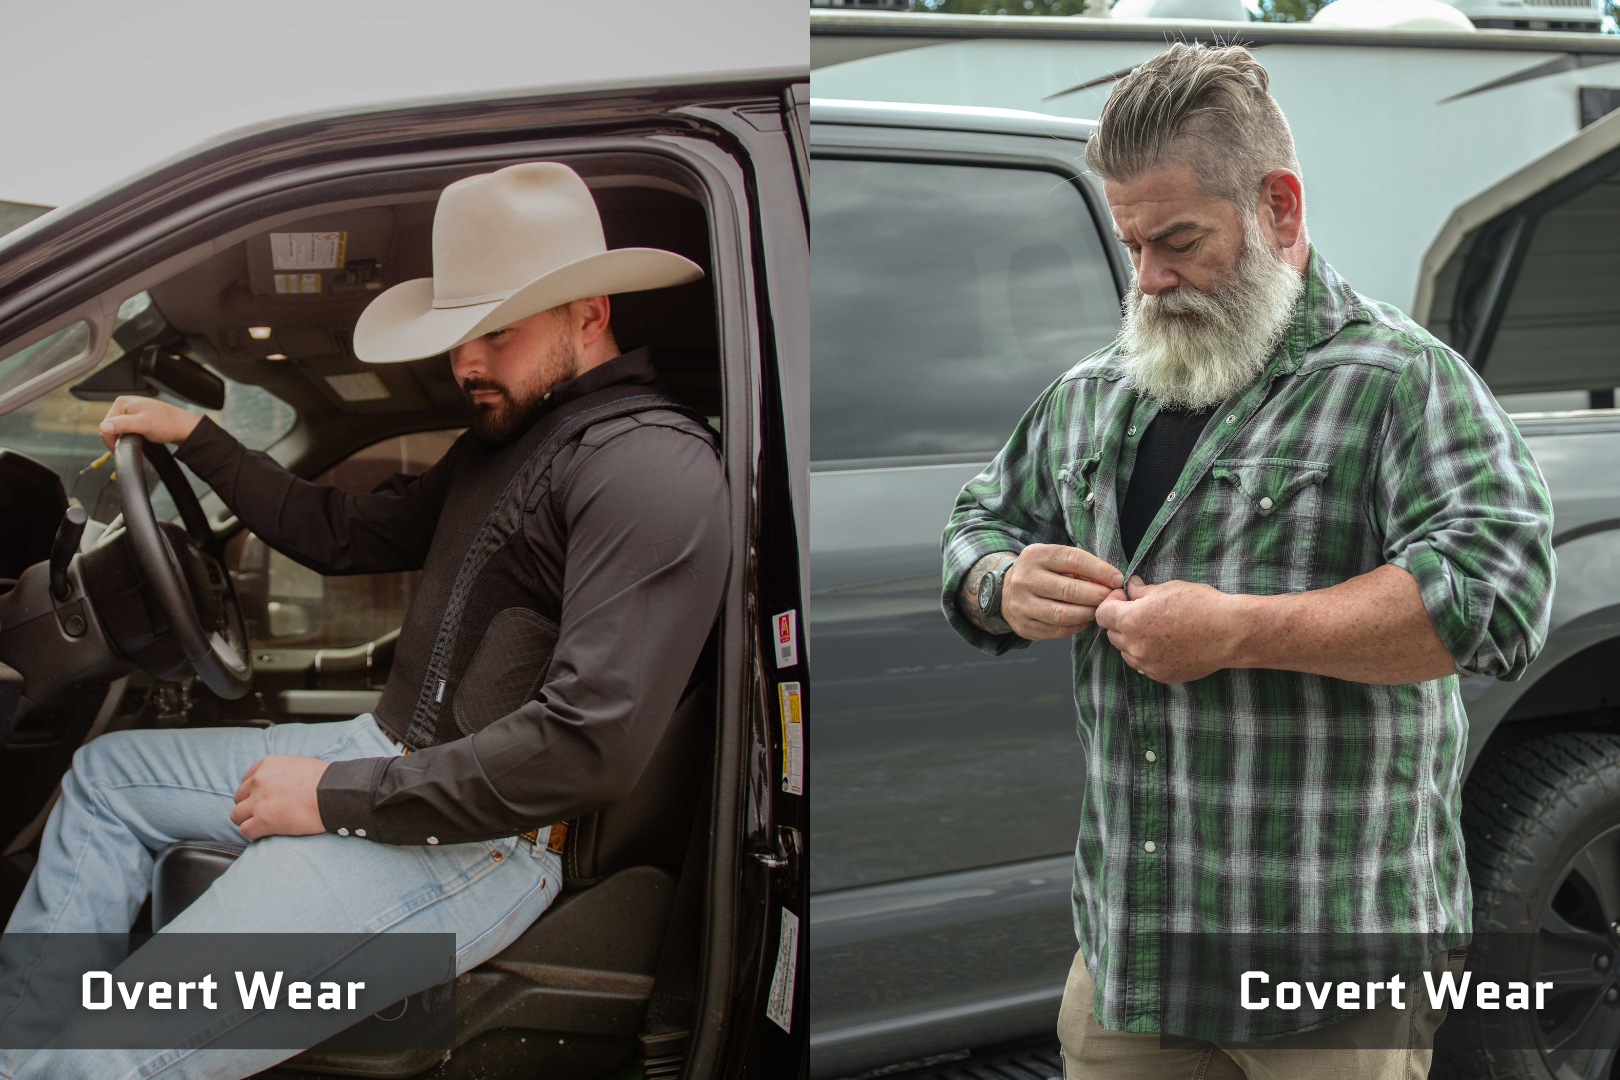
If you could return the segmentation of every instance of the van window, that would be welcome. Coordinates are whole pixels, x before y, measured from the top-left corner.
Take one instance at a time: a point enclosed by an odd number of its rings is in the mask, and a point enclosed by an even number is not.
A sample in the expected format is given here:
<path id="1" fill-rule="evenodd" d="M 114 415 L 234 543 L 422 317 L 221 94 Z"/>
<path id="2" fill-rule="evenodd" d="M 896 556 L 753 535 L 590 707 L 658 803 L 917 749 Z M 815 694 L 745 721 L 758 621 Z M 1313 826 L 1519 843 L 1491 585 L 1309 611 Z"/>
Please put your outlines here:
<path id="1" fill-rule="evenodd" d="M 1002 447 L 1016 422 L 1045 387 L 1079 360 L 1113 340 L 1121 323 L 1119 296 L 1092 216 L 1072 180 L 1056 172 L 1034 169 L 817 158 L 812 173 L 812 459 L 818 462 L 978 454 L 987 459 Z"/>
<path id="2" fill-rule="evenodd" d="M 1431 326 L 1449 345 L 1468 355 L 1505 409 L 1516 413 L 1615 408 L 1620 381 L 1620 304 L 1614 295 L 1620 276 L 1620 174 L 1613 174 L 1571 193 L 1550 188 L 1477 230 L 1459 246 L 1437 278 Z M 1494 332 L 1479 343 L 1481 323 L 1492 300 L 1499 305 L 1500 321 Z M 1513 265 L 1513 238 L 1523 235 L 1522 263 L 1504 278 Z M 1495 298 L 1496 282 L 1513 282 L 1505 297 Z M 1518 234 L 1514 221 L 1524 221 L 1524 234 Z"/>

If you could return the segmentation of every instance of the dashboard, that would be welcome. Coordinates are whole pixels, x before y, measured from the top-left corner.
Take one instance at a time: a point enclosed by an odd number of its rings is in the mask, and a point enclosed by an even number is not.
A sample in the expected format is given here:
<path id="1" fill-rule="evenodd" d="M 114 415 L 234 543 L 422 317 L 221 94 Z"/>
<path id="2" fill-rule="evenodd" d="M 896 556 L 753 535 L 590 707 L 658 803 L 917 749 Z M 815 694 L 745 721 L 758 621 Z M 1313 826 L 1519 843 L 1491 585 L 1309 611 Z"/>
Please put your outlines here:
<path id="1" fill-rule="evenodd" d="M 13 451 L 0 449 L 0 578 L 8 583 L 19 577 L 25 568 L 48 558 L 53 538 L 69 505 L 67 494 L 57 473 L 37 460 Z"/>

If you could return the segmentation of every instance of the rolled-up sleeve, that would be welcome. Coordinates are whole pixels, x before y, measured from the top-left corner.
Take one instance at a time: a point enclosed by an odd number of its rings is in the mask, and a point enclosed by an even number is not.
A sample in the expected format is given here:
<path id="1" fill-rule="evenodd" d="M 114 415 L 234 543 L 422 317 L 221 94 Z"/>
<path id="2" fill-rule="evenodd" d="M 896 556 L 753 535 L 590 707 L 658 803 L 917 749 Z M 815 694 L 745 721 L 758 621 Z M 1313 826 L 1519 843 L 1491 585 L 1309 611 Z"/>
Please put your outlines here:
<path id="1" fill-rule="evenodd" d="M 1385 561 L 1407 570 L 1417 580 L 1425 606 L 1460 673 L 1519 679 L 1544 644 L 1550 616 L 1555 559 L 1551 545 L 1552 507 L 1543 477 L 1522 437 L 1478 375 L 1456 353 L 1431 347 L 1405 369 L 1397 382 L 1389 404 L 1373 488 L 1372 516 L 1383 537 Z"/>
<path id="2" fill-rule="evenodd" d="M 956 595 L 968 573 L 984 556 L 1001 551 L 1019 552 L 1033 543 L 1068 543 L 1068 534 L 1062 523 L 1062 508 L 1050 462 L 1055 425 L 1062 423 L 1058 401 L 1066 381 L 1060 379 L 1041 396 L 1020 421 L 1009 440 L 985 470 L 968 483 L 960 492 L 942 537 L 943 560 L 942 609 L 951 626 L 965 641 L 994 656 L 1031 643 L 1013 633 L 993 636 L 963 617 L 956 604 Z"/>

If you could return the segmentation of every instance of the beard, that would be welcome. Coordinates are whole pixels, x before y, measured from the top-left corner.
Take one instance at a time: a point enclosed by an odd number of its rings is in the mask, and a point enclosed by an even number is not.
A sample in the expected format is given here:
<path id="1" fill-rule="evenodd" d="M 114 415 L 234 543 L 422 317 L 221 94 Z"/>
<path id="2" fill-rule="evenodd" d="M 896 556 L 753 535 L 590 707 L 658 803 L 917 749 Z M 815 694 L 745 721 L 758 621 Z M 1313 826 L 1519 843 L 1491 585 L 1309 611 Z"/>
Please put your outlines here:
<path id="1" fill-rule="evenodd" d="M 488 403 L 472 402 L 476 414 L 469 428 L 475 439 L 486 443 L 504 444 L 529 428 L 546 406 L 546 397 L 549 390 L 578 370 L 578 357 L 570 342 L 556 341 L 549 349 L 542 363 L 536 367 L 533 378 L 520 386 L 512 386 L 490 378 L 476 377 L 464 380 L 460 387 L 471 403 L 472 391 L 492 391 L 501 394 L 501 401 Z"/>
<path id="2" fill-rule="evenodd" d="M 1138 389 L 1167 409 L 1198 410 L 1218 405 L 1258 376 L 1282 337 L 1304 285 L 1303 278 L 1263 237 L 1255 214 L 1245 218 L 1244 246 L 1231 272 L 1212 294 L 1185 285 L 1150 296 L 1142 293 L 1134 277 L 1128 291 L 1123 333 L 1128 374 Z"/>

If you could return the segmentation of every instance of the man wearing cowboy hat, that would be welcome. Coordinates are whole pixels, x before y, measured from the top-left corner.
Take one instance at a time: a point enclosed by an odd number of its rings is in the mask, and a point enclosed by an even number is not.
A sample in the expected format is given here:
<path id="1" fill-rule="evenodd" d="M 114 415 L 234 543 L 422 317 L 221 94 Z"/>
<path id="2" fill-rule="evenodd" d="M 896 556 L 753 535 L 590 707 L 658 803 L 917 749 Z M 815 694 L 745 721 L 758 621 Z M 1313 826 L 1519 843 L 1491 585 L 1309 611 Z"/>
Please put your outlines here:
<path id="1" fill-rule="evenodd" d="M 108 446 L 126 432 L 179 445 L 179 455 L 266 543 L 325 575 L 423 569 L 377 712 L 339 723 L 116 732 L 81 747 L 44 832 L 40 860 L 7 931 L 126 932 L 147 891 L 153 851 L 178 840 L 252 841 L 228 871 L 165 929 L 181 932 L 455 932 L 457 974 L 500 952 L 540 915 L 561 888 L 561 859 L 547 847 L 551 826 L 621 800 L 645 768 L 695 667 L 717 614 L 729 563 L 727 488 L 712 431 L 657 388 L 645 348 L 620 355 L 609 326 L 610 294 L 681 284 L 702 276 L 695 263 L 667 251 L 607 248 L 594 202 L 582 179 L 564 165 L 536 162 L 460 180 L 442 192 L 432 232 L 435 276 L 394 285 L 364 311 L 353 336 L 359 359 L 386 364 L 449 353 L 452 372 L 478 413 L 472 427 L 433 468 L 356 496 L 303 481 L 199 416 L 148 398 L 118 398 L 101 427 Z M 167 1050 L 1 1051 L 0 1077 L 143 1074 Z M 164 1076 L 249 1076 L 293 1051 L 206 1049 L 183 1054 Z M 59 988 L 0 983 L 0 1030 L 23 997 Z"/>

